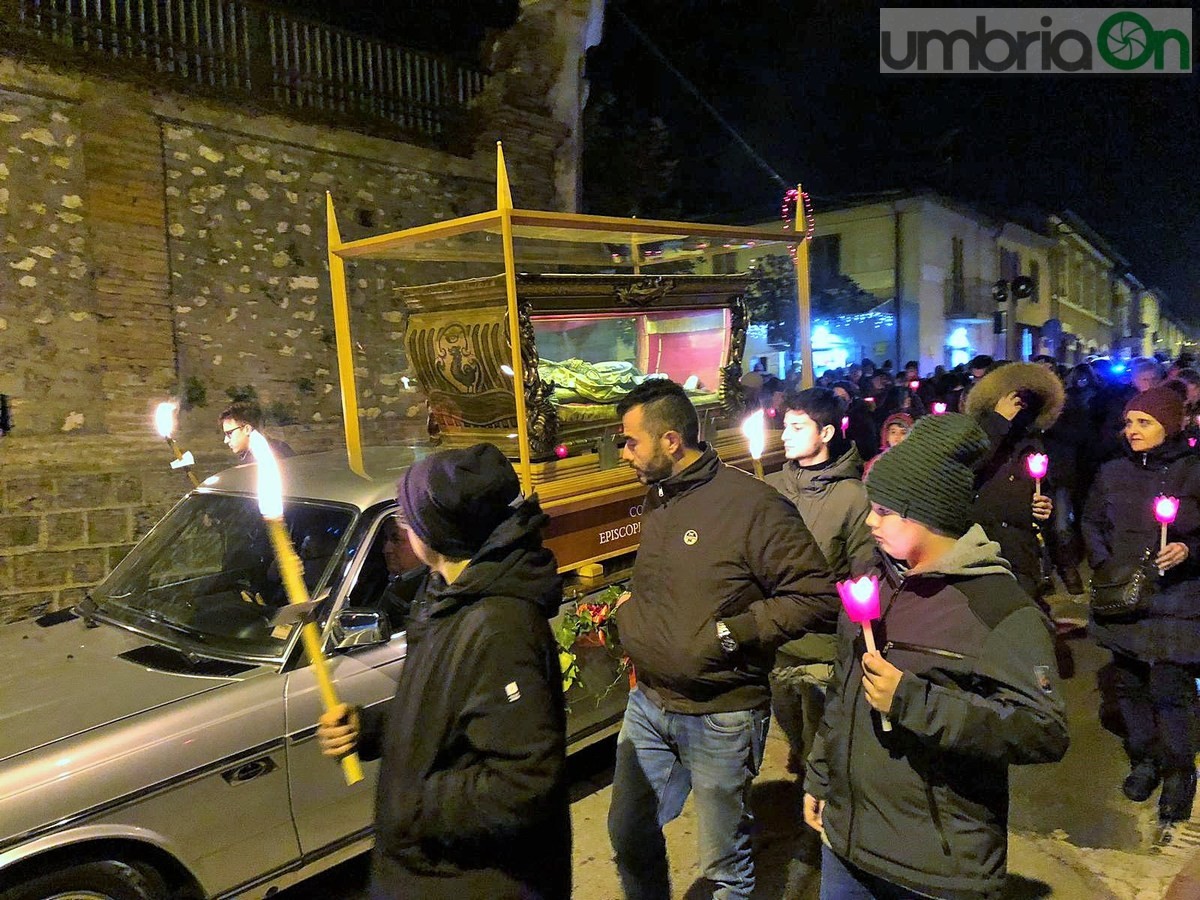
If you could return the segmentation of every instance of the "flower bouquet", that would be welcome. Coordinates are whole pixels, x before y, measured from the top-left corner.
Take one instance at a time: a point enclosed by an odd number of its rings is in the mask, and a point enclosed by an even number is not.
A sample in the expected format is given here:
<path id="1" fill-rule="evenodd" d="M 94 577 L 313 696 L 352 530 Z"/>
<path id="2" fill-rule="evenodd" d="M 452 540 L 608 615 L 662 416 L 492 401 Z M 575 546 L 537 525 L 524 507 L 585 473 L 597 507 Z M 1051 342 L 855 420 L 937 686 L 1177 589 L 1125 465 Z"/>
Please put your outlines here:
<path id="1" fill-rule="evenodd" d="M 580 603 L 573 612 L 565 613 L 555 627 L 554 632 L 559 649 L 559 659 L 563 675 L 563 687 L 564 693 L 575 683 L 583 684 L 578 653 L 585 647 L 603 647 L 617 663 L 617 677 L 599 696 L 605 696 L 631 669 L 628 657 L 622 652 L 616 639 L 616 623 L 611 617 L 623 590 L 616 586 L 611 586 L 597 595 L 593 595 L 588 602 Z"/>

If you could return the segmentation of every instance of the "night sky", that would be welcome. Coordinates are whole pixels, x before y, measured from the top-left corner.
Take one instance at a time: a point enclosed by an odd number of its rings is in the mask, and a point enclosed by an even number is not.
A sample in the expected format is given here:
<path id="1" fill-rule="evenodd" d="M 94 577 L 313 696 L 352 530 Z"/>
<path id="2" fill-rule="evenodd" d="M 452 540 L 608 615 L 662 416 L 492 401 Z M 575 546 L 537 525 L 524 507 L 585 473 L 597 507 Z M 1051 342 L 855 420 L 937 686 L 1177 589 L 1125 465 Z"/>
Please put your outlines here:
<path id="1" fill-rule="evenodd" d="M 607 148 L 600 156 L 645 184 L 664 182 L 673 188 L 641 212 L 746 222 L 776 215 L 782 189 L 714 120 L 622 19 L 622 11 L 698 89 L 786 182 L 803 182 L 816 199 L 816 212 L 859 196 L 897 189 L 931 188 L 1022 221 L 1037 211 L 1075 210 L 1128 259 L 1142 282 L 1165 289 L 1177 314 L 1200 325 L 1200 192 L 1193 183 L 1200 166 L 1200 77 L 1191 76 L 897 76 L 878 73 L 879 5 L 842 0 L 751 3 L 740 0 L 609 0 L 603 43 L 588 56 L 593 102 L 608 101 L 607 124 L 640 129 L 654 116 L 666 124 L 666 157 L 676 161 L 673 177 L 661 180 L 638 151 L 618 160 Z M 516 11 L 517 0 L 295 0 L 294 4 L 403 43 L 446 43 L 461 56 L 488 26 L 504 25 Z M 590 212 L 621 213 L 607 196 L 585 166 L 585 205 Z M 1154 6 L 1187 6 L 1163 0 Z"/>
<path id="2" fill-rule="evenodd" d="M 878 5 L 848 2 L 747 4 L 736 0 L 625 0 L 617 4 L 786 181 L 802 181 L 815 198 L 818 223 L 822 206 L 883 190 L 929 187 L 996 211 L 1075 210 L 1124 255 L 1143 282 L 1164 289 L 1178 314 L 1200 323 L 1200 193 L 1194 181 L 1200 169 L 1200 77 L 1188 76 L 897 76 L 878 73 Z M 610 3 L 603 42 L 588 62 L 594 91 L 610 91 L 625 105 L 663 117 L 679 152 L 682 213 L 694 215 L 721 213 L 760 219 L 777 212 L 781 189 L 730 137 L 635 36 Z"/>

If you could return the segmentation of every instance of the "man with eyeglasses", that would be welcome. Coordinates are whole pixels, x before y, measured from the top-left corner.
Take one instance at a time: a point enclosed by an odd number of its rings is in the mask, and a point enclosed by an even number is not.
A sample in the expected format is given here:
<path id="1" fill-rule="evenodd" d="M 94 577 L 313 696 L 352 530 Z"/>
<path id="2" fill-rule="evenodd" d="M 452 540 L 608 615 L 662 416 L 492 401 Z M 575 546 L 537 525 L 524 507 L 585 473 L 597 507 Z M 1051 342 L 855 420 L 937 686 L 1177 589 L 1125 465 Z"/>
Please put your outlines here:
<path id="1" fill-rule="evenodd" d="M 253 462 L 253 457 L 250 448 L 250 434 L 261 429 L 262 413 L 257 404 L 246 401 L 238 401 L 226 408 L 219 416 L 219 422 L 223 435 L 223 440 L 242 463 Z M 268 443 L 276 458 L 287 458 L 296 455 L 294 450 L 286 443 L 277 439 L 267 438 Z"/>

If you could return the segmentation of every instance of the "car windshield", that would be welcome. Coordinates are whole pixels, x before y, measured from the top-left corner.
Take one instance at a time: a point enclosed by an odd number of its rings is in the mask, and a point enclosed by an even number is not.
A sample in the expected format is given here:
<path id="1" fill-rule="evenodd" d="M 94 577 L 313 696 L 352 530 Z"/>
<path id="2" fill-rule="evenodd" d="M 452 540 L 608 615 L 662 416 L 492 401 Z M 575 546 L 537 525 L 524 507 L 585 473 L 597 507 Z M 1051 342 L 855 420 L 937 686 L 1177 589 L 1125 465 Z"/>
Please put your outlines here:
<path id="1" fill-rule="evenodd" d="M 265 525 L 254 497 L 194 492 L 172 510 L 91 595 L 100 614 L 201 653 L 239 657 L 278 657 L 283 653 L 294 626 L 273 624 L 272 617 L 288 601 Z M 344 507 L 291 501 L 285 505 L 284 521 L 303 566 L 304 581 L 311 596 L 316 596 L 333 573 L 343 539 L 354 519 L 354 512 Z"/>

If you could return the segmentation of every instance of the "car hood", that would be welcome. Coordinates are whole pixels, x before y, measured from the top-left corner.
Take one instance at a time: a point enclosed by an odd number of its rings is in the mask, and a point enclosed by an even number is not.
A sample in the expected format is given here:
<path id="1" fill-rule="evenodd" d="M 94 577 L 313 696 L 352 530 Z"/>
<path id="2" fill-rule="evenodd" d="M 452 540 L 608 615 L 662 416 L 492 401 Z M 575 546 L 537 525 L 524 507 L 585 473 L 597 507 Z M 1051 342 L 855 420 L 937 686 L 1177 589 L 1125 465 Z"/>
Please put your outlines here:
<path id="1" fill-rule="evenodd" d="M 120 656 L 127 653 L 135 659 L 177 656 L 174 652 L 146 638 L 105 623 L 90 629 L 81 618 L 73 618 L 45 627 L 35 622 L 24 622 L 0 628 L 0 658 L 6 662 L 0 672 L 0 761 L 102 725 L 229 684 L 232 678 L 164 670 Z"/>

